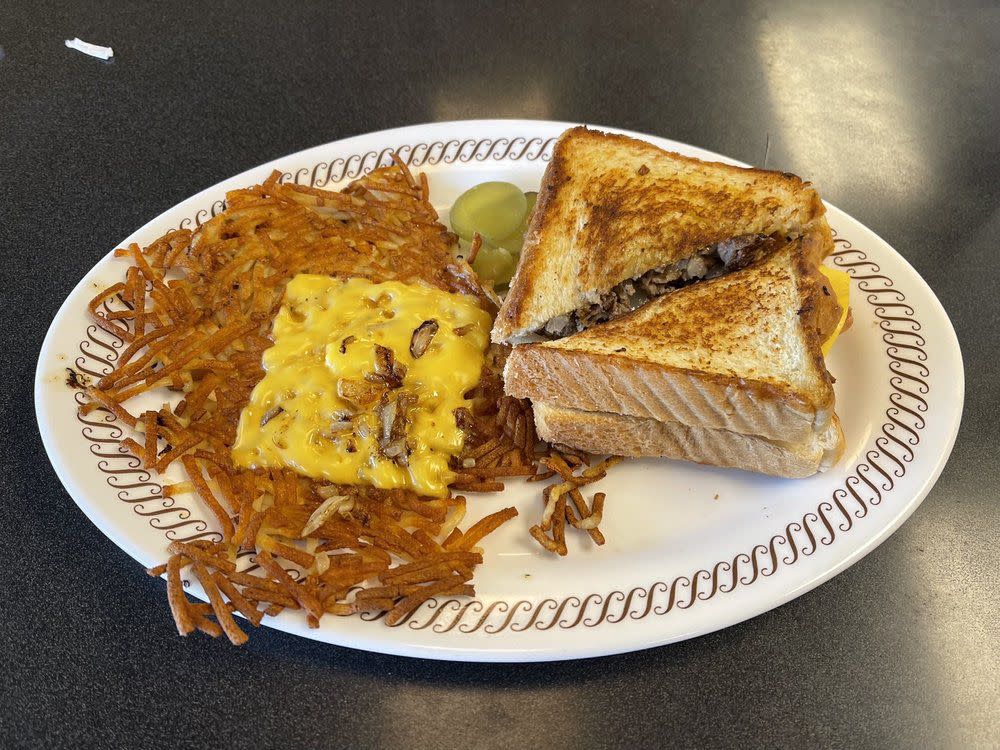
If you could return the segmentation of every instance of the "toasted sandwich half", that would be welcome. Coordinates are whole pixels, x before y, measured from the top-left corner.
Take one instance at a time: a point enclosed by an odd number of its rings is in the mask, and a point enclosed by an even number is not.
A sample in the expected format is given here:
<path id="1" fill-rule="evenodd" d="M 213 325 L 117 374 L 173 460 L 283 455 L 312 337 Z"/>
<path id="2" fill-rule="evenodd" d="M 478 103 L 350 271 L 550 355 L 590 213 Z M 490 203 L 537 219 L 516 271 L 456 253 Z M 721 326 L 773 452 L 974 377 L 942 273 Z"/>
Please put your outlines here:
<path id="1" fill-rule="evenodd" d="M 566 131 L 556 143 L 529 227 L 519 265 L 493 328 L 493 341 L 510 343 L 528 334 L 565 335 L 618 316 L 642 302 L 689 281 L 718 275 L 741 256 L 741 251 L 763 237 L 794 238 L 813 231 L 820 240 L 814 247 L 817 262 L 833 248 L 822 200 L 809 184 L 794 175 L 703 161 L 673 153 L 629 137 L 577 127 Z"/>
<path id="2" fill-rule="evenodd" d="M 815 471 L 839 453 L 843 440 L 835 418 L 833 385 L 820 347 L 840 316 L 839 306 L 809 255 L 812 236 L 770 246 L 745 268 L 662 295 L 631 313 L 564 338 L 513 347 L 505 368 L 505 387 L 508 394 L 534 401 L 540 437 L 587 450 L 628 455 L 666 455 L 712 463 L 725 453 L 746 458 L 721 460 L 722 465 L 738 465 L 755 470 L 774 464 L 772 459 L 749 459 L 764 449 L 788 453 L 788 476 L 801 476 L 802 465 Z M 702 437 L 714 444 L 715 455 L 695 446 Z"/>

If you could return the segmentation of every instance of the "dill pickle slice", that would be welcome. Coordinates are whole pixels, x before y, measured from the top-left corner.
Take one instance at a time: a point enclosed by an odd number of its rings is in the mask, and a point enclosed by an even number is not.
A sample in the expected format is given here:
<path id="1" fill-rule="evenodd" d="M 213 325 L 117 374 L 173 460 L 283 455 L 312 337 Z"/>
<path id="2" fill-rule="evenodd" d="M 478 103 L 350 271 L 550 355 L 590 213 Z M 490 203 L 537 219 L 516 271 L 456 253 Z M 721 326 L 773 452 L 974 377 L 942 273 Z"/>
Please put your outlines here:
<path id="1" fill-rule="evenodd" d="M 458 197 L 452 206 L 450 214 L 450 222 L 453 230 L 463 239 L 471 241 L 477 231 L 488 244 L 495 245 L 501 240 L 514 234 L 523 223 L 527 213 L 527 200 L 524 193 L 517 186 L 506 182 L 492 181 L 482 183 L 471 188 Z"/>
<path id="2" fill-rule="evenodd" d="M 513 255 L 515 259 L 519 258 L 524 241 L 524 239 L 538 196 L 538 192 L 530 192 L 525 193 L 527 208 L 521 224 L 513 234 L 496 244 L 506 249 Z"/>
<path id="3" fill-rule="evenodd" d="M 509 251 L 501 247 L 494 247 L 484 244 L 480 249 L 472 266 L 481 279 L 492 281 L 495 287 L 503 286 L 509 283 L 516 267 L 516 259 Z"/>

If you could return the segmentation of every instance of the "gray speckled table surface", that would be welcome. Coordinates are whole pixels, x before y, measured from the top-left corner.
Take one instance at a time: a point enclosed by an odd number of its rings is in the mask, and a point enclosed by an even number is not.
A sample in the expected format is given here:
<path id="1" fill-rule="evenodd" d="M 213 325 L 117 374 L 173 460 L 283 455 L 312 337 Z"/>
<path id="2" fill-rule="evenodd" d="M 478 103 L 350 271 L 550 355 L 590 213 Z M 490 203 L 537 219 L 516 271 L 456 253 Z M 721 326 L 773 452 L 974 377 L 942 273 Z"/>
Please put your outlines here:
<path id="1" fill-rule="evenodd" d="M 745 746 L 983 747 L 1000 745 L 1000 667 L 997 486 L 1000 294 L 995 260 L 1000 232 L 1000 9 L 987 3 L 671 3 L 490 5 L 475 10 L 463 4 L 212 3 L 194 10 L 189 3 L 8 3 L 0 13 L 0 290 L 9 339 L 2 352 L 0 506 L 4 561 L 0 571 L 0 746 L 66 746 L 560 747 Z M 825 197 L 880 233 L 927 278 L 954 322 L 966 358 L 967 402 L 957 446 L 935 489 L 909 521 L 874 553 L 823 586 L 769 613 L 710 636 L 641 653 L 561 664 L 466 665 L 395 658 L 336 648 L 263 629 L 241 650 L 205 638 L 178 639 L 165 608 L 162 586 L 99 533 L 69 499 L 45 459 L 31 410 L 31 376 L 45 329 L 68 290 L 113 244 L 156 215 L 207 185 L 276 156 L 353 134 L 422 121 L 501 116 L 600 122 L 671 137 L 756 163 L 770 134 L 769 164 L 814 179 Z M 74 36 L 116 48 L 109 65 L 67 49 L 62 40 Z"/>

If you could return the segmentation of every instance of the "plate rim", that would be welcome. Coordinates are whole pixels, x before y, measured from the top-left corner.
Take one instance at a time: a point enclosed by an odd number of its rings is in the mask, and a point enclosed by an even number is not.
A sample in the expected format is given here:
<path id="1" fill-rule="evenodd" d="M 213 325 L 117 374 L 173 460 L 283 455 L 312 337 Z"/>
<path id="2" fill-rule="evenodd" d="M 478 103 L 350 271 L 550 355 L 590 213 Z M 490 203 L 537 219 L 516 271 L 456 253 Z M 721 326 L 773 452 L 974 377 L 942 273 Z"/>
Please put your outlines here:
<path id="1" fill-rule="evenodd" d="M 379 652 L 444 659 L 487 661 L 528 661 L 575 658 L 626 652 L 661 645 L 733 625 L 779 606 L 832 578 L 868 554 L 904 523 L 927 495 L 939 477 L 952 451 L 961 422 L 965 388 L 964 362 L 954 326 L 933 290 L 907 260 L 878 234 L 846 213 L 827 203 L 841 219 L 850 221 L 859 229 L 874 236 L 901 263 L 909 282 L 918 284 L 933 309 L 931 317 L 946 324 L 948 343 L 941 348 L 957 356 L 958 390 L 957 407 L 950 412 L 944 449 L 935 457 L 934 465 L 891 522 L 884 524 L 858 548 L 799 585 L 778 596 L 755 597 L 755 604 L 740 611 L 738 617 L 725 616 L 716 626 L 666 638 L 650 638 L 641 643 L 632 640 L 618 648 L 575 649 L 569 654 L 524 649 L 432 647 L 391 640 L 353 638 L 351 644 L 325 637 L 318 640 Z M 54 437 L 45 430 L 45 368 L 49 363 L 57 325 L 69 311 L 70 303 L 93 272 L 107 260 L 110 252 L 96 261 L 67 295 L 51 322 L 39 353 L 35 384 L 36 419 L 50 461 L 64 487 L 77 505 L 99 530 L 134 559 L 141 562 L 145 556 L 126 536 L 111 530 L 97 520 L 109 521 L 108 514 L 96 512 L 93 503 L 85 504 L 86 490 L 74 483 L 64 458 L 54 445 Z M 144 233 L 168 215 L 177 214 L 182 206 L 196 204 L 220 193 L 224 184 L 238 178 L 250 179 L 251 173 L 279 167 L 279 163 L 336 148 L 344 148 L 353 140 L 377 138 L 386 141 L 393 137 L 432 128 L 464 128 L 474 132 L 477 127 L 524 126 L 529 128 L 559 130 L 577 124 L 552 121 L 509 119 L 481 119 L 419 124 L 355 135 L 288 154 L 231 176 L 176 204 L 144 224 L 115 247 L 120 247 L 131 238 Z M 631 135 L 658 143 L 668 142 L 705 156 L 734 164 L 743 163 L 698 147 L 653 135 L 608 126 L 592 125 L 597 128 Z M 316 639 L 317 631 L 308 631 L 293 620 L 268 622 L 270 627 Z M 364 646 L 358 642 L 371 640 Z"/>

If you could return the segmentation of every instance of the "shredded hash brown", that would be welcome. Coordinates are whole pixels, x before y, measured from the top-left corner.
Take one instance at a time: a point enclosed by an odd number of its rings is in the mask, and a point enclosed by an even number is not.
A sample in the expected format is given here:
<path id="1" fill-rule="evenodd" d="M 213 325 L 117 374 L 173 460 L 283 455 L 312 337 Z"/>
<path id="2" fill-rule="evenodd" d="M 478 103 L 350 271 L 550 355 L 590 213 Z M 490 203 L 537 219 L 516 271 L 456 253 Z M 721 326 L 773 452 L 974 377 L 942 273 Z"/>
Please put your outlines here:
<path id="1" fill-rule="evenodd" d="M 134 244 L 115 253 L 131 263 L 123 280 L 101 291 L 88 305 L 93 321 L 126 344 L 112 372 L 84 388 L 89 398 L 81 411 L 109 410 L 133 431 L 122 443 L 148 469 L 161 474 L 177 462 L 188 479 L 163 486 L 164 497 L 195 494 L 214 517 L 222 540 L 173 541 L 165 564 L 149 569 L 150 575 L 166 575 L 168 600 L 180 635 L 197 630 L 241 645 L 248 637 L 232 615 L 239 613 L 254 626 L 286 609 L 304 610 L 311 628 L 325 615 L 364 613 L 397 625 L 433 596 L 474 596 L 473 575 L 483 558 L 480 545 L 486 536 L 518 514 L 513 507 L 493 513 L 460 531 L 468 507 L 464 494 L 428 499 L 407 490 L 328 484 L 285 470 L 236 468 L 230 454 L 241 412 L 264 373 L 261 361 L 287 282 L 299 273 L 428 283 L 444 290 L 472 295 L 493 315 L 497 299 L 466 263 L 453 257 L 456 238 L 440 222 L 429 200 L 426 176 L 415 178 L 399 159 L 337 192 L 281 182 L 277 171 L 260 185 L 227 193 L 225 210 L 196 229 L 170 231 L 144 249 Z M 588 508 L 580 488 L 604 476 L 614 458 L 591 467 L 589 458 L 538 443 L 528 402 L 504 396 L 501 374 L 506 350 L 492 346 L 470 409 L 458 409 L 455 416 L 466 437 L 462 454 L 453 460 L 455 493 L 503 491 L 503 477 L 527 477 L 529 482 L 559 478 L 545 488 L 542 521 L 530 533 L 546 549 L 564 556 L 566 525 L 583 530 L 599 545 L 604 494 L 598 493 Z M 130 400 L 160 387 L 182 394 L 176 405 L 132 414 Z M 189 600 L 181 576 L 188 567 L 205 590 L 208 604 Z M 115 299 L 123 309 L 111 313 L 103 303 Z"/>

